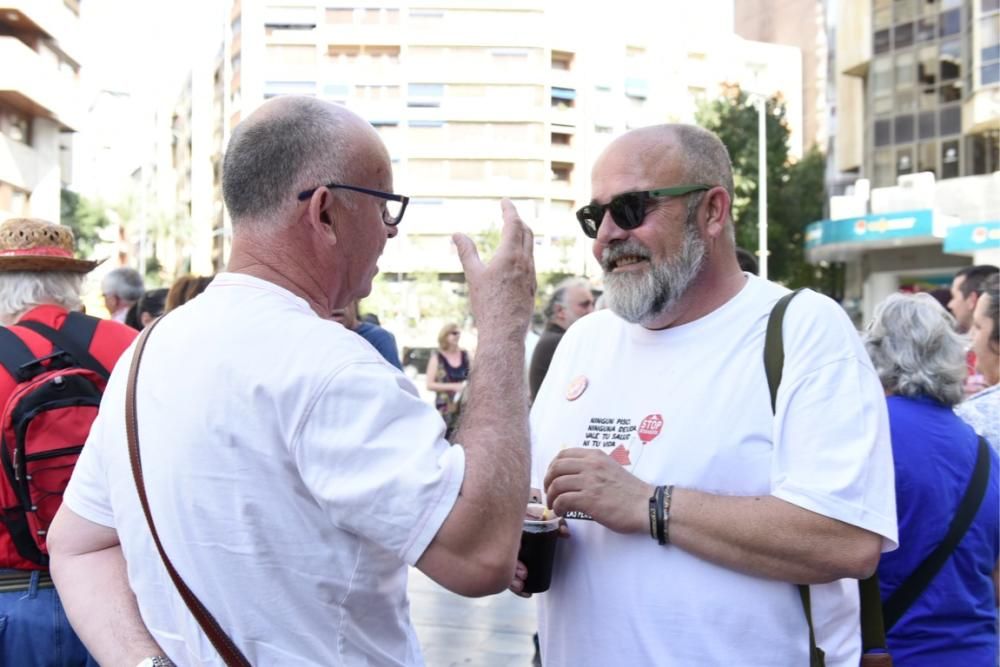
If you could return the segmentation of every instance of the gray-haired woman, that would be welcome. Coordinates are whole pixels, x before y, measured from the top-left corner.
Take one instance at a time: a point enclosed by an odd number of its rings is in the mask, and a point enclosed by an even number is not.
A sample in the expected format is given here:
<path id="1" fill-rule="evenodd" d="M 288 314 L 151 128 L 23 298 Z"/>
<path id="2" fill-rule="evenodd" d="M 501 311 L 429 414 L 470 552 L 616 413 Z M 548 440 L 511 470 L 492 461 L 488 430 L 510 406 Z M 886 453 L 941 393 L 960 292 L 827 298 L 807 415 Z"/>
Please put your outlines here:
<path id="1" fill-rule="evenodd" d="M 878 306 L 863 339 L 887 395 L 894 462 L 900 549 L 883 555 L 878 570 L 883 601 L 887 600 L 944 538 L 972 475 L 979 447 L 977 434 L 951 408 L 963 398 L 962 384 L 966 373 L 964 341 L 954 330 L 954 319 L 934 298 L 926 294 L 892 295 Z M 996 453 L 989 449 L 991 471 L 986 494 L 966 534 L 935 577 L 886 634 L 894 665 L 997 665 L 996 595 L 993 575 L 1000 557 L 1000 496 L 998 492 L 998 462 Z"/>

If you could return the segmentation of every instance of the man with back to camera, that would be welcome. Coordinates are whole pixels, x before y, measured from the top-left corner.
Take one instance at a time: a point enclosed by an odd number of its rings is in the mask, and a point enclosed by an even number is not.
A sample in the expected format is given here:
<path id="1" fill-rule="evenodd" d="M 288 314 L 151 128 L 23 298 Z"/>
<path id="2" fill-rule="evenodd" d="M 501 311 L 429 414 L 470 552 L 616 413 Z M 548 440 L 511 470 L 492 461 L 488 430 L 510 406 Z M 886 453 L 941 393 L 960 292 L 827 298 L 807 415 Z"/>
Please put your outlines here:
<path id="1" fill-rule="evenodd" d="M 587 279 L 573 277 L 561 281 L 556 287 L 545 309 L 547 321 L 546 327 L 533 350 L 529 372 L 529 388 L 533 401 L 549 367 L 554 352 L 567 328 L 581 317 L 594 311 L 594 298 Z"/>
<path id="2" fill-rule="evenodd" d="M 141 299 L 145 291 L 144 282 L 141 275 L 136 270 L 129 267 L 119 267 L 108 272 L 103 279 L 101 285 L 105 305 L 112 320 L 124 323 L 129 309 Z"/>
<path id="3" fill-rule="evenodd" d="M 727 150 L 714 134 L 691 125 L 662 125 L 633 130 L 608 145 L 592 171 L 593 202 L 576 214 L 603 268 L 608 312 L 602 310 L 576 323 L 563 338 L 532 408 L 532 485 L 543 489 L 549 506 L 566 519 L 568 538 L 559 542 L 551 587 L 538 601 L 543 665 L 809 665 L 809 633 L 797 584 L 810 584 L 817 642 L 831 666 L 858 665 L 860 650 L 857 581 L 873 573 L 881 550 L 894 548 L 897 537 L 887 411 L 879 381 L 847 315 L 829 298 L 807 291 L 793 299 L 784 318 L 784 372 L 773 415 L 763 361 L 764 328 L 772 306 L 788 290 L 741 271 L 735 256 L 731 208 L 733 181 Z M 510 589 L 521 592 L 526 571 L 520 562 Z"/>
<path id="4" fill-rule="evenodd" d="M 346 108 L 309 98 L 283 97 L 266 102 L 235 129 L 224 159 L 223 190 L 234 228 L 230 264 L 199 297 L 166 316 L 151 333 L 139 372 L 136 405 L 145 486 L 158 531 L 174 567 L 251 664 L 423 664 L 405 596 L 408 564 L 454 592 L 476 596 L 502 591 L 513 571 L 528 488 L 527 404 L 521 344 L 533 304 L 532 234 L 505 199 L 500 248 L 485 266 L 468 236 L 454 236 L 469 286 L 470 306 L 482 330 L 479 341 L 481 361 L 471 379 L 469 406 L 453 447 L 445 440 L 442 420 L 403 374 L 389 367 L 369 344 L 329 319 L 332 311 L 368 294 L 380 254 L 404 214 L 407 198 L 394 194 L 389 155 L 374 128 Z M 101 664 L 221 664 L 221 659 L 179 597 L 152 543 L 129 467 L 123 422 L 126 370 L 119 366 L 52 531 L 53 575 L 75 629 Z"/>

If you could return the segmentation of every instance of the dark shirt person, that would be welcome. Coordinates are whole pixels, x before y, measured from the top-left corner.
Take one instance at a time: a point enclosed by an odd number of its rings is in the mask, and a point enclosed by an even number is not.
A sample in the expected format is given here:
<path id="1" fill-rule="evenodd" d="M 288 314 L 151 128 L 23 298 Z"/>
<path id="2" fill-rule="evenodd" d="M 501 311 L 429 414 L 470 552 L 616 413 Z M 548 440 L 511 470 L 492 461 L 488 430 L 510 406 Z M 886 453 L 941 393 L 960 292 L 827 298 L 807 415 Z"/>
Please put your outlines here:
<path id="1" fill-rule="evenodd" d="M 545 310 L 547 324 L 534 349 L 529 370 L 529 387 L 531 399 L 535 398 L 548 370 L 553 355 L 563 335 L 570 325 L 583 316 L 593 312 L 595 301 L 588 282 L 581 278 L 570 278 L 561 282 L 554 291 Z"/>
<path id="2" fill-rule="evenodd" d="M 375 323 L 357 317 L 358 304 L 356 302 L 343 309 L 334 310 L 333 319 L 339 321 L 347 328 L 355 332 L 371 344 L 387 362 L 402 371 L 402 367 L 395 338 L 393 334 Z"/>

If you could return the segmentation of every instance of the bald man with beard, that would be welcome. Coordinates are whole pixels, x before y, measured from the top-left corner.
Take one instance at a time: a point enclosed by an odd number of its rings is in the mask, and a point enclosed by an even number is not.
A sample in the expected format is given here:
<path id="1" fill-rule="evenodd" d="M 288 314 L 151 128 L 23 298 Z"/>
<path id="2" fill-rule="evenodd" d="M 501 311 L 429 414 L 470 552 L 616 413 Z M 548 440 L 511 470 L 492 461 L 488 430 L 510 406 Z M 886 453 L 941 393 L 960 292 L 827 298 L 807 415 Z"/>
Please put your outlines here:
<path id="1" fill-rule="evenodd" d="M 773 415 L 763 361 L 764 330 L 772 305 L 789 290 L 741 271 L 736 259 L 732 216 L 733 180 L 728 152 L 715 134 L 691 125 L 663 125 L 633 130 L 609 144 L 592 171 L 592 201 L 576 214 L 602 268 L 608 307 L 576 322 L 563 336 L 531 412 L 533 484 L 565 522 L 568 538 L 559 542 L 551 587 L 538 601 L 543 665 L 760 666 L 810 664 L 809 630 L 796 584 L 810 584 L 817 641 L 830 666 L 857 666 L 861 652 L 856 580 L 874 572 L 881 551 L 897 546 L 892 462 L 886 408 L 879 380 L 846 313 L 830 299 L 806 290 L 792 301 L 784 319 L 784 371 Z M 520 594 L 527 571 L 520 562 L 510 589 Z"/>
<path id="2" fill-rule="evenodd" d="M 234 225 L 230 264 L 197 299 L 166 315 L 151 331 L 139 371 L 136 404 L 144 485 L 164 550 L 183 579 L 250 665 L 419 665 L 423 662 L 408 612 L 407 569 L 412 565 L 443 586 L 462 595 L 481 596 L 505 589 L 513 573 L 528 488 L 527 394 L 523 372 L 523 343 L 535 292 L 531 234 L 505 199 L 500 248 L 486 265 L 467 236 L 454 236 L 469 288 L 471 309 L 481 329 L 478 368 L 471 378 L 466 415 L 450 447 L 441 419 L 404 374 L 385 363 L 368 343 L 330 319 L 333 312 L 368 294 L 385 244 L 395 236 L 408 198 L 394 193 L 389 155 L 373 127 L 347 109 L 310 98 L 286 97 L 268 101 L 236 128 L 225 155 L 222 192 Z M 49 537 L 53 576 L 74 627 L 101 665 L 222 665 L 223 659 L 179 595 L 152 541 L 130 468 L 123 422 L 128 363 L 118 366 Z"/>

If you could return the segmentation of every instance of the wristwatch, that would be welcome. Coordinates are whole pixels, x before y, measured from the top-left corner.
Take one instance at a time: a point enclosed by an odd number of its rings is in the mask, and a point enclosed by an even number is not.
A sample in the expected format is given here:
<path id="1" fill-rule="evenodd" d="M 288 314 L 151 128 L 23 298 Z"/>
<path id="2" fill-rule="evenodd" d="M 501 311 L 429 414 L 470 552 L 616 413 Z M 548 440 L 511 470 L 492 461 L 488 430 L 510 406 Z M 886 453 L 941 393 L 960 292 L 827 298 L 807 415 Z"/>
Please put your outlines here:
<path id="1" fill-rule="evenodd" d="M 151 656 L 153 657 L 148 657 L 142 660 L 136 667 L 175 667 L 173 662 L 167 656 Z"/>

